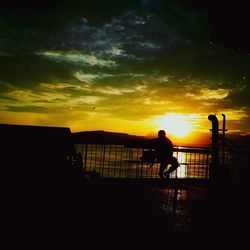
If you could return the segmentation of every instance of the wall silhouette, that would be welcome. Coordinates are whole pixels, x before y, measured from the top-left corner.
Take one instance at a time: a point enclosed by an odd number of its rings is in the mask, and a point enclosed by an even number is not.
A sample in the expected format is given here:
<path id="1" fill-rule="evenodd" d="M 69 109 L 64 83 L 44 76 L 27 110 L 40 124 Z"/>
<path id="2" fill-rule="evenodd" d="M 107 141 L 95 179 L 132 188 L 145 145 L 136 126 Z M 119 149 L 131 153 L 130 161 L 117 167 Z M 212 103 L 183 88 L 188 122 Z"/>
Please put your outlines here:
<path id="1" fill-rule="evenodd" d="M 65 184 L 69 183 L 71 179 L 76 177 L 76 171 L 72 165 L 72 161 L 76 155 L 70 129 L 69 128 L 37 126 L 9 125 L 3 124 L 0 125 L 1 147 L 1 175 L 10 183 L 16 186 L 19 184 L 23 185 L 37 185 L 44 184 L 48 186 L 55 186 L 61 183 Z M 78 170 L 78 176 L 80 173 Z"/>

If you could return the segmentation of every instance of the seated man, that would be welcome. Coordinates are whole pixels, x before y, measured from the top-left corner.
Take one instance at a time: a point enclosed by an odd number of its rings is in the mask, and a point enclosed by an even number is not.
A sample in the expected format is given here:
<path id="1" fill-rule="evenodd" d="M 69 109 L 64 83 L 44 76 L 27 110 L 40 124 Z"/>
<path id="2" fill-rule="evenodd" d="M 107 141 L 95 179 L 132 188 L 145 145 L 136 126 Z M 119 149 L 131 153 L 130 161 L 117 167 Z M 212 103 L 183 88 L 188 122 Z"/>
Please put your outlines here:
<path id="1" fill-rule="evenodd" d="M 159 130 L 158 133 L 158 138 L 152 139 L 151 142 L 152 147 L 155 149 L 156 158 L 157 160 L 160 164 L 160 170 L 158 174 L 161 178 L 169 178 L 170 173 L 176 170 L 180 165 L 178 161 L 173 155 L 173 145 L 170 139 L 166 137 L 166 132 L 163 130 Z M 169 169 L 165 171 L 169 164 L 171 165 Z"/>

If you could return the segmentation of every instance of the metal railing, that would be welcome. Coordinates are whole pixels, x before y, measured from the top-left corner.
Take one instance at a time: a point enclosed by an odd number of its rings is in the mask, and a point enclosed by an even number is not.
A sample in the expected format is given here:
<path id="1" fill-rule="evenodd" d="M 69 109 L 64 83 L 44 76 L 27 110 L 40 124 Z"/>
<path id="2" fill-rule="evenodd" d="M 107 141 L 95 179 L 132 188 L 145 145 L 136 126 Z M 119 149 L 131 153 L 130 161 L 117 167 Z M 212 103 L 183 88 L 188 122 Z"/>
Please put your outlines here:
<path id="1" fill-rule="evenodd" d="M 76 147 L 77 152 L 81 153 L 83 158 L 83 165 L 85 172 L 93 172 L 97 174 L 101 177 L 110 178 L 158 178 L 159 167 L 159 163 L 155 162 L 152 168 L 150 168 L 151 164 L 142 162 L 140 158 L 146 149 L 138 146 L 124 145 L 110 145 L 106 144 L 102 145 L 96 144 L 77 144 Z M 170 178 L 201 179 L 209 179 L 209 166 L 211 159 L 210 149 L 205 147 L 174 147 L 174 156 L 178 159 L 180 166 L 175 172 L 171 173 Z"/>
<path id="2" fill-rule="evenodd" d="M 250 165 L 250 148 L 229 147 L 225 147 L 224 151 L 219 151 L 219 164 L 224 167 L 224 168 L 230 176 L 232 178 L 236 180 L 242 178 L 245 173 L 247 173 Z"/>

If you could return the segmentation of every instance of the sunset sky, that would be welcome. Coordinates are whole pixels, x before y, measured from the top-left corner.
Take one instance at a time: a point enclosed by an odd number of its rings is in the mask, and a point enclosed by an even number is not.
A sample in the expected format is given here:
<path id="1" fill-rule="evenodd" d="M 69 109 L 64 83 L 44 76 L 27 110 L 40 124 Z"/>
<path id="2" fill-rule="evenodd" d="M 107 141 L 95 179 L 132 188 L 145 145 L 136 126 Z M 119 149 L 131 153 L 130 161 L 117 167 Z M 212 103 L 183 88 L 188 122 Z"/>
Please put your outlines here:
<path id="1" fill-rule="evenodd" d="M 220 122 L 222 113 L 226 114 L 228 131 L 244 134 L 250 134 L 250 84 L 250 55 L 222 45 L 211 42 L 208 9 L 202 6 L 192 5 L 192 1 L 129 1 L 112 1 L 88 1 L 84 3 L 60 4 L 56 1 L 47 1 L 39 6 L 20 5 L 16 8 L 2 10 L 0 18 L 0 123 L 57 126 L 70 127 L 73 132 L 89 130 L 102 130 L 128 133 L 138 135 L 148 135 L 160 129 L 165 129 L 176 138 L 183 138 L 196 132 L 207 133 L 212 125 L 207 118 L 209 114 L 216 114 Z"/>

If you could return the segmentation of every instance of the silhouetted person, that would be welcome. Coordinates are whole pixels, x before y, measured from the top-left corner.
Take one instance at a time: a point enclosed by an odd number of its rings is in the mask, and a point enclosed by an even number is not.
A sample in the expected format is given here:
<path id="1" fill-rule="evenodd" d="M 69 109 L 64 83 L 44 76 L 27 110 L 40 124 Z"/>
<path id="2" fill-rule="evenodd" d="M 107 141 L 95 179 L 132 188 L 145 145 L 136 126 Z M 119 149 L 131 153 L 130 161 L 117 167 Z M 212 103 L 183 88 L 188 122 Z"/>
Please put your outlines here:
<path id="1" fill-rule="evenodd" d="M 155 155 L 157 160 L 160 164 L 160 170 L 158 174 L 161 178 L 169 178 L 170 173 L 171 173 L 177 169 L 180 165 L 176 158 L 173 155 L 173 145 L 172 141 L 168 138 L 166 136 L 166 132 L 163 130 L 159 130 L 158 133 L 158 138 L 152 139 L 150 143 L 154 149 L 155 151 Z M 170 165 L 171 165 L 167 171 L 166 170 L 169 164 Z"/>

